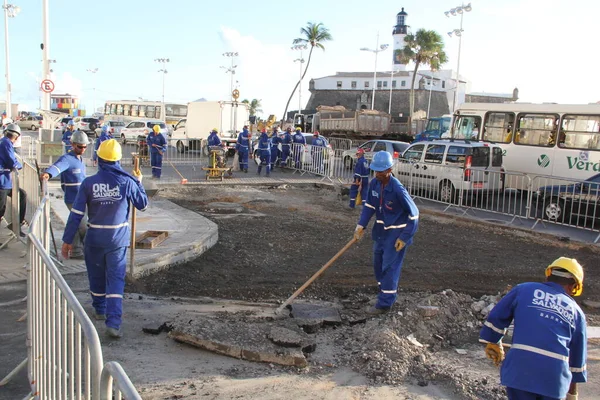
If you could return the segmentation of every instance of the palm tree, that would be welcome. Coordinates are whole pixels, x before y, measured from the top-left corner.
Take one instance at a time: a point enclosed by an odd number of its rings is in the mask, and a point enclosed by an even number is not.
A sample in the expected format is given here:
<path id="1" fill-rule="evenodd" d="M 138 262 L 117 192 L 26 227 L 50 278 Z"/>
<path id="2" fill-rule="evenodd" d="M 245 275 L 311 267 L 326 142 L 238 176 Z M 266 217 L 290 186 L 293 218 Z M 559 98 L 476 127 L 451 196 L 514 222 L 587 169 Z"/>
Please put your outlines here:
<path id="1" fill-rule="evenodd" d="M 405 44 L 404 48 L 396 51 L 396 55 L 401 63 L 406 65 L 411 61 L 415 63 L 412 79 L 409 104 L 410 108 L 409 127 L 412 127 L 412 122 L 414 111 L 414 92 L 415 82 L 418 70 L 421 65 L 429 65 L 432 72 L 439 70 L 440 66 L 447 62 L 447 56 L 444 50 L 444 45 L 441 37 L 437 32 L 430 30 L 420 29 L 414 34 L 409 34 L 404 38 Z"/>
<path id="2" fill-rule="evenodd" d="M 310 50 L 307 63 L 303 73 L 301 77 L 296 84 L 287 102 L 282 119 L 282 125 L 286 118 L 287 111 L 292 98 L 300 83 L 306 74 L 311 61 L 312 53 L 315 47 L 325 50 L 323 43 L 333 39 L 327 28 L 321 23 L 308 22 L 306 26 L 301 28 L 300 31 L 303 36 L 293 40 L 293 44 L 310 44 Z"/>
<path id="3" fill-rule="evenodd" d="M 256 99 L 252 99 L 250 102 L 248 99 L 245 99 L 241 102 L 249 105 L 249 112 L 250 116 L 254 116 L 258 111 L 258 113 L 262 113 L 264 111 L 260 108 L 262 107 L 261 100 Z"/>

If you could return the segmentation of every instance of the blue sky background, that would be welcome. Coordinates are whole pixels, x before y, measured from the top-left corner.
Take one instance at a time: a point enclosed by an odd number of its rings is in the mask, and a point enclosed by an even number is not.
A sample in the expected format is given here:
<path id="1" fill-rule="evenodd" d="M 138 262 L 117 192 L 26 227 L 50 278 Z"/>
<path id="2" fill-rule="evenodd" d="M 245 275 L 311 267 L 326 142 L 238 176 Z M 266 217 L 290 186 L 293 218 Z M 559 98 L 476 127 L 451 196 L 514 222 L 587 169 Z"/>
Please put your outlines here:
<path id="1" fill-rule="evenodd" d="M 398 12 L 404 6 L 412 32 L 420 28 L 436 30 L 444 37 L 449 62 L 442 67 L 456 69 L 459 39 L 448 37 L 447 32 L 459 27 L 459 17 L 446 18 L 443 12 L 461 4 L 450 0 L 407 1 L 308 0 L 298 3 L 271 0 L 210 2 L 202 0 L 103 0 L 50 0 L 50 58 L 58 61 L 52 65 L 57 92 L 78 93 L 90 114 L 96 86 L 96 107 L 101 106 L 105 100 L 146 98 L 160 100 L 162 93 L 162 75 L 156 71 L 162 67 L 152 60 L 159 57 L 170 58 L 166 80 L 166 101 L 185 103 L 203 97 L 209 100 L 225 100 L 229 98 L 230 78 L 220 66 L 230 66 L 230 60 L 222 56 L 223 51 L 238 51 L 236 77 L 242 98 L 262 99 L 264 115 L 275 114 L 280 117 L 299 74 L 298 63 L 293 62 L 300 54 L 291 50 L 292 40 L 300 35 L 299 29 L 309 21 L 323 22 L 335 39 L 325 45 L 326 51 L 315 50 L 307 76 L 303 84 L 303 104 L 309 99 L 308 80 L 334 74 L 338 71 L 374 71 L 374 54 L 358 51 L 362 47 L 374 48 L 378 30 L 381 43 L 393 44 L 391 34 Z M 514 87 L 519 87 L 521 101 L 571 103 L 588 103 L 600 100 L 600 84 L 593 74 L 599 59 L 595 44 L 600 2 L 583 0 L 473 0 L 473 12 L 465 14 L 460 73 L 472 82 L 472 91 L 510 93 Z M 41 74 L 42 0 L 8 0 L 23 9 L 18 16 L 9 20 L 11 75 L 13 102 L 32 110 L 38 106 L 38 81 Z M 378 71 L 390 70 L 392 53 L 389 49 L 379 54 Z M 297 94 L 290 104 L 290 109 L 298 108 Z M 99 68 L 95 78 L 85 70 Z M 5 82 L 0 81 L 0 96 L 4 96 Z"/>

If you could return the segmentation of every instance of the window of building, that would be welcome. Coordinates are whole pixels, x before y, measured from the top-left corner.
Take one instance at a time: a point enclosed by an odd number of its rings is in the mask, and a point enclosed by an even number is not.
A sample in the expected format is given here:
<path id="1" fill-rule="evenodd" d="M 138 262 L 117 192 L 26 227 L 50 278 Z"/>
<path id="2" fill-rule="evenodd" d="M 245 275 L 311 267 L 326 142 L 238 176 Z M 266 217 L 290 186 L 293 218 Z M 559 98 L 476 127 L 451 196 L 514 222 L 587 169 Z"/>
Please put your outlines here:
<path id="1" fill-rule="evenodd" d="M 377 81 L 377 88 L 379 88 L 379 90 L 382 86 L 382 81 Z"/>
<path id="2" fill-rule="evenodd" d="M 357 86 L 357 82 L 355 81 L 351 81 L 351 88 L 356 88 Z"/>
<path id="3" fill-rule="evenodd" d="M 444 82 L 442 79 L 441 84 L 442 89 L 445 89 L 445 80 Z"/>
<path id="4" fill-rule="evenodd" d="M 524 113 L 519 115 L 516 128 L 514 141 L 516 144 L 523 145 L 547 147 L 551 147 L 555 145 L 558 120 L 557 115 L 545 114 L 530 114 Z"/>
<path id="5" fill-rule="evenodd" d="M 388 87 L 388 81 L 383 81 L 383 87 Z"/>
<path id="6" fill-rule="evenodd" d="M 392 82 L 392 88 L 396 88 L 397 87 L 396 82 L 394 79 Z"/>
<path id="7" fill-rule="evenodd" d="M 405 87 L 406 86 L 406 82 L 407 81 L 403 80 L 401 82 L 401 87 Z"/>
<path id="8" fill-rule="evenodd" d="M 338 89 L 342 88 L 342 81 L 337 81 L 337 84 L 336 85 Z"/>
<path id="9" fill-rule="evenodd" d="M 369 81 L 365 81 L 364 83 L 364 87 L 367 88 L 369 88 Z"/>

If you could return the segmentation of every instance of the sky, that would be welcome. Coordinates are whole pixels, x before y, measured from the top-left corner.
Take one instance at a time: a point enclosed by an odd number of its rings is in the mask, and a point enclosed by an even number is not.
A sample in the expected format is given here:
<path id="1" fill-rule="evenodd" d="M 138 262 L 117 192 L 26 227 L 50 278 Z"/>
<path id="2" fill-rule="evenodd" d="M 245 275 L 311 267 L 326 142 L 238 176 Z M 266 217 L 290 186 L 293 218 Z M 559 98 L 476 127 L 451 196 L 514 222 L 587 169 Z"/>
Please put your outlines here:
<path id="1" fill-rule="evenodd" d="M 137 99 L 161 100 L 162 96 L 162 67 L 154 59 L 169 58 L 165 80 L 165 98 L 166 102 L 185 103 L 201 98 L 209 100 L 229 100 L 231 59 L 222 54 L 236 51 L 234 85 L 240 92 L 240 99 L 260 99 L 264 118 L 273 113 L 280 118 L 293 88 L 299 77 L 299 51 L 291 49 L 293 39 L 300 36 L 300 29 L 309 22 L 324 23 L 334 39 L 324 44 L 325 50 L 315 49 L 302 88 L 302 105 L 309 99 L 308 80 L 341 72 L 356 71 L 373 72 L 374 54 L 358 50 L 363 47 L 375 48 L 378 34 L 380 44 L 393 44 L 392 30 L 402 6 L 408 14 L 407 23 L 413 33 L 422 28 L 437 31 L 444 39 L 448 62 L 442 68 L 456 70 L 458 58 L 458 38 L 446 34 L 460 26 L 460 17 L 445 17 L 444 12 L 461 4 L 456 0 L 418 0 L 365 2 L 361 0 L 305 0 L 298 3 L 270 0 L 210 2 L 206 0 L 103 0 L 49 0 L 49 48 L 56 93 L 78 94 L 89 115 L 94 105 L 101 107 L 106 100 Z M 600 81 L 591 74 L 600 60 L 600 52 L 594 49 L 600 2 L 593 0 L 472 0 L 472 12 L 464 13 L 460 74 L 470 81 L 472 92 L 509 93 L 517 86 L 522 102 L 590 103 L 600 100 Z M 8 0 L 21 8 L 20 14 L 9 20 L 10 65 L 13 103 L 19 103 L 21 110 L 35 110 L 39 105 L 39 81 L 41 74 L 42 0 Z M 389 71 L 392 65 L 392 46 L 378 56 L 377 71 Z M 0 81 L 0 97 L 5 99 L 6 79 Z M 288 109 L 297 109 L 299 96 L 295 94 Z M 98 67 L 96 75 L 86 71 Z"/>

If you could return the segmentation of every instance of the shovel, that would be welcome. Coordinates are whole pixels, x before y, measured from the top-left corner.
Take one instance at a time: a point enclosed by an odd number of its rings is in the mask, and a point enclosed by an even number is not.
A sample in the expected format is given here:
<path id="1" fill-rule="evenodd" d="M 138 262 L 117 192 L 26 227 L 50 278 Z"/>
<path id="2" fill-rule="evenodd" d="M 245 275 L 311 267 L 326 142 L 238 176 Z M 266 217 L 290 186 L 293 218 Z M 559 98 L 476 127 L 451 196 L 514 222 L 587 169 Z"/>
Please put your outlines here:
<path id="1" fill-rule="evenodd" d="M 353 237 L 350 241 L 319 270 L 291 296 L 279 307 L 276 309 L 275 313 L 278 314 L 284 309 L 298 296 L 324 272 L 344 253 L 354 244 L 357 240 Z"/>

